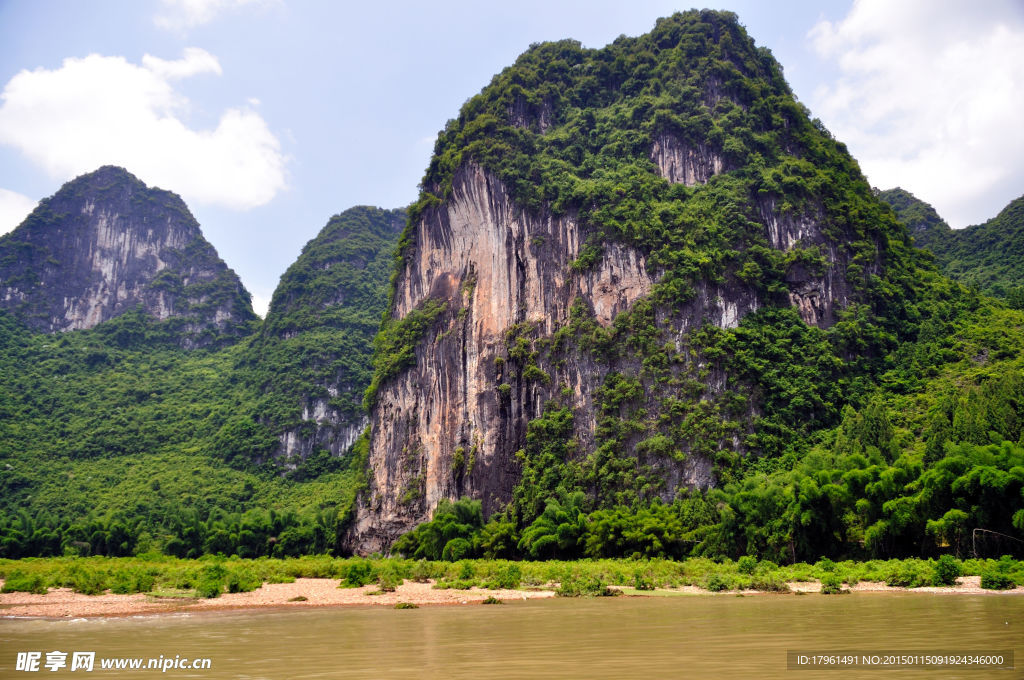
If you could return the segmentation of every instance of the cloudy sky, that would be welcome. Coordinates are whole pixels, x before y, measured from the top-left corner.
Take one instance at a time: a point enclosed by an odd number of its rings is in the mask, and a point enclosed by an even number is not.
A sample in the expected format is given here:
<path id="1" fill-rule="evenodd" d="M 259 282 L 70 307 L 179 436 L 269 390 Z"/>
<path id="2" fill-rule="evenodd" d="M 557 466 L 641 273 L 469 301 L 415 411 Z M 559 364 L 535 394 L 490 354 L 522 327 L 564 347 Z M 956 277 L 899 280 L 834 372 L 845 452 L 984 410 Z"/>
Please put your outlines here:
<path id="1" fill-rule="evenodd" d="M 689 6 L 660 0 L 521 0 L 512 4 L 460 1 L 359 3 L 301 0 L 0 0 L 0 234 L 14 228 L 41 198 L 53 194 L 64 181 L 105 164 L 122 165 L 148 183 L 182 194 L 223 258 L 240 274 L 261 314 L 282 272 L 332 215 L 358 203 L 397 208 L 413 201 L 436 134 L 461 105 L 532 42 L 572 37 L 591 48 L 650 30 L 657 18 Z M 956 228 L 985 221 L 1024 191 L 1024 6 L 1021 0 L 952 1 L 946 0 L 728 1 L 704 4 L 735 11 L 758 44 L 771 48 L 798 96 L 850 148 L 875 187 L 902 186 L 933 205 Z"/>

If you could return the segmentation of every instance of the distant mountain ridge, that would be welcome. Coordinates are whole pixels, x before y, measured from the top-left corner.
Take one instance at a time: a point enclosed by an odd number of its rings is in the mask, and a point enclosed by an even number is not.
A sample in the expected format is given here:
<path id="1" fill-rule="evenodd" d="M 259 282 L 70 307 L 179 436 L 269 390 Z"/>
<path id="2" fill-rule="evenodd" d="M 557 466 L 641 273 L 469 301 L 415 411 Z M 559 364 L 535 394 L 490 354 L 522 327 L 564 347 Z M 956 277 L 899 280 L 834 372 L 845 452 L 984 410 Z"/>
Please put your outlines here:
<path id="1" fill-rule="evenodd" d="M 222 261 L 179 196 L 167 191 L 149 187 L 123 168 L 106 166 L 66 183 L 54 196 L 43 200 L 22 224 L 0 239 L 0 309 L 7 310 L 33 330 L 50 333 L 91 328 L 136 309 L 160 321 L 173 321 L 180 345 L 189 348 L 223 344 L 250 333 L 256 317 L 248 293 L 235 273 Z"/>
<path id="2" fill-rule="evenodd" d="M 901 188 L 878 192 L 878 196 L 892 207 L 900 221 L 907 225 L 917 246 L 931 251 L 944 274 L 969 285 L 974 285 L 986 293 L 1024 303 L 1024 228 L 1024 196 L 1011 201 L 998 215 L 983 223 L 954 230 L 940 217 L 933 207 Z"/>

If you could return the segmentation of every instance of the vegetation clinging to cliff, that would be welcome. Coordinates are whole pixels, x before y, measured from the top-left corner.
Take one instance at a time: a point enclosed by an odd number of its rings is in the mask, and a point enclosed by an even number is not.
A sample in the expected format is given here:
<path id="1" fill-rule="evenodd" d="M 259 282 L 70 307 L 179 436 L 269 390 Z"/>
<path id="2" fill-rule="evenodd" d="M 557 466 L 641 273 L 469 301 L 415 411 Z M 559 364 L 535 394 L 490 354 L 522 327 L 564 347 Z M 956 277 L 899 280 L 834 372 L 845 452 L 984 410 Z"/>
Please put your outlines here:
<path id="1" fill-rule="evenodd" d="M 301 425 L 303 404 L 320 397 L 352 423 L 360 423 L 365 414 L 362 398 L 373 376 L 373 343 L 385 310 L 394 250 L 405 221 L 405 211 L 359 206 L 332 217 L 318 235 L 306 245 L 297 261 L 285 272 L 273 296 L 267 318 L 248 355 L 246 365 L 262 396 L 259 408 L 259 418 L 276 430 Z"/>
<path id="2" fill-rule="evenodd" d="M 873 197 L 853 158 L 794 98 L 770 52 L 756 47 L 730 12 L 691 11 L 660 20 L 651 33 L 635 38 L 622 37 L 603 49 L 585 49 L 572 40 L 535 45 L 468 102 L 440 134 L 411 219 L 452 192 L 454 175 L 468 163 L 481 164 L 509 186 L 518 204 L 531 213 L 578 213 L 596 245 L 607 239 L 627 241 L 648 254 L 647 268 L 663 272 L 655 298 L 673 305 L 689 299 L 698 280 L 715 280 L 740 272 L 766 295 L 777 295 L 788 264 L 768 245 L 760 219 L 766 205 L 783 215 L 808 216 L 821 222 L 826 233 L 850 251 L 852 284 L 894 332 L 900 327 L 885 302 L 893 295 L 870 269 L 881 260 L 886 268 L 885 282 L 909 294 L 903 279 L 914 267 L 905 237 Z M 651 154 L 654 143 L 670 137 L 683 148 L 720 158 L 723 172 L 694 187 L 671 183 L 658 176 Z"/>

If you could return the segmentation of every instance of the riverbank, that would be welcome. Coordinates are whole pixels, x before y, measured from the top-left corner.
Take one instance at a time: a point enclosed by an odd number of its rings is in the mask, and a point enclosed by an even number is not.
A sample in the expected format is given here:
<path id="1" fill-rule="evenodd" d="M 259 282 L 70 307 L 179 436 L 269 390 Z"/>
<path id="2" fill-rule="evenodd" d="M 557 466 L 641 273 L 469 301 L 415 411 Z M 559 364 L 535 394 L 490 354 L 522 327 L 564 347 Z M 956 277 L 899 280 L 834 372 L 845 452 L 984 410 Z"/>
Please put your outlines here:
<path id="1" fill-rule="evenodd" d="M 183 593 L 156 595 L 139 593 L 117 594 L 108 591 L 95 595 L 85 595 L 68 588 L 52 588 L 45 594 L 20 592 L 0 593 L 0 618 L 76 618 L 129 616 L 174 613 L 273 608 L 368 606 L 394 607 L 400 603 L 425 606 L 477 605 L 490 598 L 506 601 L 550 598 L 556 595 L 557 584 L 527 589 L 487 589 L 475 587 L 464 590 L 434 588 L 435 582 L 420 583 L 406 580 L 390 592 L 382 592 L 376 584 L 353 588 L 339 588 L 337 579 L 315 578 L 299 578 L 290 583 L 266 583 L 251 592 L 226 593 L 216 598 L 196 598 Z M 980 587 L 980 576 L 961 577 L 955 585 L 944 587 L 899 588 L 880 582 L 860 582 L 845 589 L 858 593 L 904 592 L 942 594 L 1003 594 L 1024 595 L 1024 586 L 1002 591 L 985 590 Z M 662 597 L 712 595 L 767 595 L 779 593 L 752 589 L 713 592 L 701 587 L 689 585 L 641 591 L 623 586 L 611 586 L 629 596 Z M 787 584 L 790 594 L 820 593 L 821 584 L 816 581 L 795 581 Z"/>
<path id="2" fill-rule="evenodd" d="M 0 593 L 0 618 L 21 617 L 69 618 L 108 616 L 125 616 L 164 613 L 286 607 L 363 606 L 394 606 L 401 602 L 420 606 L 478 604 L 491 597 L 504 601 L 554 597 L 554 590 L 524 590 L 471 588 L 467 590 L 435 589 L 432 583 L 403 582 L 392 592 L 382 592 L 376 584 L 355 588 L 340 588 L 337 579 L 300 578 L 290 583 L 266 583 L 251 592 L 226 593 L 216 598 L 197 598 L 182 595 L 115 594 L 108 591 L 97 595 L 84 595 L 67 588 L 52 589 L 46 594 L 24 593 Z"/>
<path id="3" fill-rule="evenodd" d="M 630 595 L 745 594 L 907 590 L 941 593 L 1024 592 L 1024 563 L 1005 557 L 999 560 L 913 559 L 800 563 L 785 565 L 743 557 L 736 561 L 695 558 L 678 561 L 658 559 L 550 561 L 465 560 L 452 562 L 382 558 L 334 558 L 326 555 L 284 559 L 223 557 L 184 559 L 150 554 L 131 557 L 59 557 L 0 560 L 0 616 L 80 617 L 261 607 L 392 606 L 403 602 L 418 605 L 447 605 L 480 602 L 491 596 L 500 600 L 560 596 L 598 596 L 613 590 Z"/>

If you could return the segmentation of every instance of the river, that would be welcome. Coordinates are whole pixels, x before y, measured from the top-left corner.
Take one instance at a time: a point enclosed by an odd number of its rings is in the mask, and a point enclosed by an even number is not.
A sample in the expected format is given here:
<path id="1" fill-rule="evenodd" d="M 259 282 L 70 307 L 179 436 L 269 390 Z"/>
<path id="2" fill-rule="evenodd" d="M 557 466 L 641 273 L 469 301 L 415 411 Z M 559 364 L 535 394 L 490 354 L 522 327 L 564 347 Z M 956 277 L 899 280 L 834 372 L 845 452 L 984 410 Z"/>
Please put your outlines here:
<path id="1" fill-rule="evenodd" d="M 874 678 L 1024 678 L 1024 597 L 1006 595 L 860 593 L 838 596 L 794 595 L 563 599 L 507 603 L 499 606 L 464 605 L 400 610 L 365 607 L 217 612 L 80 620 L 0 620 L 0 677 L 128 677 L 276 679 L 349 678 L 703 678 L 788 678 L 792 680 Z M 912 668 L 897 671 L 859 666 L 840 671 L 793 670 L 786 651 L 879 653 L 924 652 L 1008 651 L 1017 649 L 1017 670 L 943 670 Z M 101 659 L 162 657 L 172 663 L 174 659 L 210 659 L 210 669 L 153 671 L 101 670 Z M 41 652 L 40 671 L 30 673 L 15 671 L 17 652 Z M 94 671 L 70 670 L 72 652 L 95 652 Z M 68 666 L 53 672 L 42 666 L 49 651 L 66 652 Z"/>

